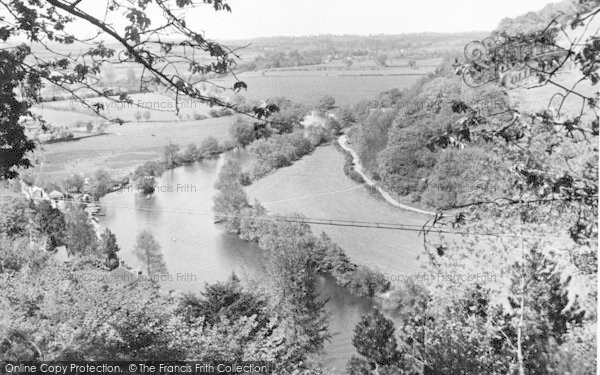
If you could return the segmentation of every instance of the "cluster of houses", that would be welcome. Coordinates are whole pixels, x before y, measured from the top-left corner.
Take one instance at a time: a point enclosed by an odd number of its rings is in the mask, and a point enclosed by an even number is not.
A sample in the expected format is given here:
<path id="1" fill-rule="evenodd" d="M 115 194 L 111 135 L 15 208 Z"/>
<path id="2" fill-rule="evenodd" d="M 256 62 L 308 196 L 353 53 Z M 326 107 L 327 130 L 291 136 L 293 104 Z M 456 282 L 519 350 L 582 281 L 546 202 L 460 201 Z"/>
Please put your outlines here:
<path id="1" fill-rule="evenodd" d="M 84 210 L 90 215 L 90 220 L 98 232 L 98 220 L 97 216 L 102 216 L 103 214 L 99 205 L 95 203 L 93 197 L 87 193 L 81 194 L 70 194 L 68 200 L 66 195 L 60 191 L 54 190 L 47 194 L 42 187 L 29 185 L 22 181 L 20 181 L 21 185 L 21 191 L 27 199 L 33 200 L 35 202 L 43 200 L 48 201 L 52 207 L 61 211 L 64 212 L 66 208 L 66 202 L 73 202 L 85 205 Z"/>

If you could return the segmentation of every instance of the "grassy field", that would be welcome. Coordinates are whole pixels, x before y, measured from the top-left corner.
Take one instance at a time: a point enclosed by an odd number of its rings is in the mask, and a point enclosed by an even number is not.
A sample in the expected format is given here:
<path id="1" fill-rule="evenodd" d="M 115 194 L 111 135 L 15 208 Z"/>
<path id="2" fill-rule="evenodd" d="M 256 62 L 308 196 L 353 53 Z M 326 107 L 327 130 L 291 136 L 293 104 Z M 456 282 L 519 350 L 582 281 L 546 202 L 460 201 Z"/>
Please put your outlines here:
<path id="1" fill-rule="evenodd" d="M 409 87 L 421 77 L 429 72 L 432 68 L 424 68 L 412 69 L 404 67 L 392 67 L 383 69 L 326 69 L 318 70 L 314 68 L 281 69 L 267 71 L 264 76 L 258 72 L 241 74 L 238 78 L 247 83 L 249 89 L 241 94 L 250 100 L 261 100 L 276 96 L 285 96 L 293 101 L 311 105 L 316 104 L 319 98 L 325 95 L 332 95 L 336 100 L 336 104 L 342 106 L 351 105 L 361 100 L 370 100 L 376 97 L 379 93 L 395 88 L 402 88 Z M 233 80 L 229 79 L 216 81 L 226 87 L 233 85 Z"/>
<path id="2" fill-rule="evenodd" d="M 87 99 L 88 104 L 102 103 L 105 108 L 101 113 L 110 118 L 119 118 L 127 122 L 140 120 L 147 122 L 153 122 L 157 121 L 170 122 L 182 120 L 193 120 L 195 115 L 201 115 L 208 116 L 209 106 L 200 102 L 187 99 L 179 100 L 180 116 L 175 113 L 176 103 L 172 98 L 158 93 L 149 93 L 147 94 L 136 94 L 130 95 L 132 104 L 113 102 L 106 98 L 95 98 Z M 33 108 L 33 112 L 42 116 L 50 124 L 56 126 L 76 127 L 87 121 L 98 122 L 105 122 L 105 120 L 99 117 L 89 108 L 75 100 L 64 100 L 60 101 L 42 103 Z M 142 117 L 140 119 L 136 118 L 136 114 Z"/>
<path id="3" fill-rule="evenodd" d="M 393 207 L 369 191 L 362 185 L 357 184 L 344 175 L 342 168 L 344 161 L 344 156 L 332 146 L 324 146 L 316 149 L 313 154 L 305 157 L 292 165 L 262 179 L 247 188 L 250 198 L 258 200 L 274 213 L 287 214 L 298 212 L 310 218 L 380 222 L 416 225 L 421 225 L 427 220 L 428 216 L 401 210 Z M 420 262 L 416 258 L 424 245 L 417 232 L 400 231 L 372 228 L 360 228 L 314 225 L 310 225 L 316 233 L 325 232 L 344 249 L 354 262 L 371 266 L 382 271 L 397 274 L 405 274 L 418 272 Z"/>
<path id="4" fill-rule="evenodd" d="M 110 134 L 68 142 L 39 145 L 33 156 L 38 162 L 39 166 L 34 169 L 35 175 L 51 180 L 60 178 L 75 173 L 84 172 L 89 173 L 101 168 L 112 171 L 117 175 L 126 174 L 137 165 L 145 161 L 159 158 L 162 153 L 163 147 L 171 141 L 183 147 L 192 142 L 198 144 L 206 137 L 214 136 L 220 140 L 229 140 L 228 129 L 233 117 L 223 117 L 198 121 L 142 123 L 127 123 L 121 126 L 117 125 L 110 125 L 107 130 Z"/>

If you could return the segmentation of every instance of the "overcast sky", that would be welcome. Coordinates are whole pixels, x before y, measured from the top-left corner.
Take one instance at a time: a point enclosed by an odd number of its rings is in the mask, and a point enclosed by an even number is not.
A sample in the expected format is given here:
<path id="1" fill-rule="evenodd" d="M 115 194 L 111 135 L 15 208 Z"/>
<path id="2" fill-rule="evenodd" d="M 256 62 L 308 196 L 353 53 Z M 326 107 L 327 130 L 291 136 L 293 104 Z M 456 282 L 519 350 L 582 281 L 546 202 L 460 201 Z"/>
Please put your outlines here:
<path id="1" fill-rule="evenodd" d="M 503 18 L 519 16 L 530 11 L 537 11 L 553 1 L 545 0 L 228 0 L 233 12 L 215 12 L 212 6 L 208 5 L 186 11 L 185 15 L 188 23 L 195 31 L 203 31 L 208 39 L 242 39 L 273 36 L 294 36 L 332 34 L 356 34 L 360 35 L 434 32 L 490 31 L 496 28 Z M 78 6 L 93 15 L 100 16 L 104 15 L 108 1 L 96 0 L 82 0 Z M 86 21 L 80 21 L 68 26 L 68 31 L 87 32 L 91 35 L 94 31 Z M 123 11 L 119 11 L 116 18 L 109 16 L 108 22 L 121 32 L 126 24 L 122 16 Z M 150 11 L 148 15 L 157 21 L 153 26 L 158 26 L 158 20 L 154 17 L 163 17 L 160 11 Z"/>
<path id="2" fill-rule="evenodd" d="M 283 35 L 288 36 L 327 34 L 394 34 L 420 32 L 490 31 L 496 28 L 502 18 L 521 15 L 529 11 L 539 10 L 552 1 L 546 0 L 229 0 L 233 13 L 216 13 L 210 9 L 199 9 L 193 18 L 195 27 L 204 30 L 208 38 L 229 39 Z"/>

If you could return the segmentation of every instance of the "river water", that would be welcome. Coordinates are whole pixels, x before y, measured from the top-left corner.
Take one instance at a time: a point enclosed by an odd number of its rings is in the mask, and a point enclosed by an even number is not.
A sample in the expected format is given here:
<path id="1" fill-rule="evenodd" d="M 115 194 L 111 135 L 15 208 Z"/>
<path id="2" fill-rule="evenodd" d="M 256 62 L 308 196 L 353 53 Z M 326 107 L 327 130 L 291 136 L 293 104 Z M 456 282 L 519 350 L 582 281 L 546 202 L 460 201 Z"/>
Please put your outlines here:
<path id="1" fill-rule="evenodd" d="M 164 289 L 198 292 L 208 283 L 224 280 L 234 271 L 241 279 L 258 280 L 264 275 L 261 266 L 264 262 L 256 245 L 243 241 L 236 236 L 226 233 L 223 227 L 213 223 L 212 199 L 216 192 L 213 186 L 223 161 L 221 157 L 166 171 L 159 180 L 156 193 L 148 199 L 130 189 L 109 194 L 101 199 L 106 216 L 100 217 L 100 225 L 114 231 L 121 249 L 119 256 L 128 266 L 137 267 L 141 265 L 133 254 L 137 234 L 144 229 L 151 231 L 161 247 L 169 273 L 168 279 L 161 282 Z M 329 317 L 329 325 L 333 338 L 325 347 L 324 364 L 342 373 L 347 361 L 355 352 L 351 341 L 354 327 L 362 315 L 370 311 L 375 302 L 368 298 L 356 298 L 343 288 L 338 287 L 332 279 L 325 277 L 317 277 L 317 288 L 321 297 L 329 299 L 326 307 Z"/>

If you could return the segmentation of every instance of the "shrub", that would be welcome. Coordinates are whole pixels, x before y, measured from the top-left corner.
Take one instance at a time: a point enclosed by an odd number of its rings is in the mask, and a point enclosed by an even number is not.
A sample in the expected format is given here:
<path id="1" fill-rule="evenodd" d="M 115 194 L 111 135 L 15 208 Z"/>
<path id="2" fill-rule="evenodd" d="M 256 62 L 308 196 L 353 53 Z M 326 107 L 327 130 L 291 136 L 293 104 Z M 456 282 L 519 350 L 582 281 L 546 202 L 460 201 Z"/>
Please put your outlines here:
<path id="1" fill-rule="evenodd" d="M 197 147 L 194 143 L 190 143 L 180 154 L 179 159 L 184 163 L 191 163 L 198 159 L 199 157 L 199 152 Z"/>
<path id="2" fill-rule="evenodd" d="M 106 170 L 101 168 L 96 171 L 94 175 L 93 181 L 93 185 L 96 188 L 92 192 L 95 198 L 97 199 L 102 196 L 106 194 L 109 190 L 110 186 L 113 184 L 113 180 L 111 174 Z"/>
<path id="3" fill-rule="evenodd" d="M 85 180 L 82 174 L 73 174 L 63 180 L 63 190 L 68 192 L 69 193 L 81 193 L 83 189 L 84 182 Z"/>
<path id="4" fill-rule="evenodd" d="M 341 134 L 342 125 L 335 119 L 331 117 L 327 119 L 325 124 L 325 128 L 328 132 L 330 137 L 332 137 L 337 136 Z"/>
<path id="5" fill-rule="evenodd" d="M 306 129 L 307 138 L 313 147 L 316 147 L 326 140 L 328 140 L 328 132 L 324 127 L 316 126 L 311 126 Z"/>
<path id="6" fill-rule="evenodd" d="M 202 114 L 201 114 L 194 112 L 193 115 L 193 119 L 196 120 L 203 120 L 207 118 L 208 118 L 208 117 Z"/>
<path id="7" fill-rule="evenodd" d="M 133 178 L 136 179 L 143 177 L 149 176 L 154 177 L 158 177 L 164 172 L 165 166 L 161 162 L 153 161 L 148 161 L 143 164 L 139 166 L 135 169 Z"/>
<path id="8" fill-rule="evenodd" d="M 272 164 L 272 165 L 275 169 L 291 165 L 291 162 L 287 156 L 282 154 L 276 154 L 273 159 Z"/>
<path id="9" fill-rule="evenodd" d="M 240 147 L 245 147 L 251 143 L 256 140 L 256 134 L 252 125 L 243 119 L 239 117 L 237 117 L 230 126 L 229 131 L 230 136 L 233 141 Z"/>
<path id="10" fill-rule="evenodd" d="M 201 157 L 207 157 L 218 153 L 221 152 L 221 148 L 219 144 L 219 142 L 215 137 L 211 136 L 209 136 L 202 141 L 199 147 L 198 152 Z"/>
<path id="11" fill-rule="evenodd" d="M 353 180 L 358 183 L 364 183 L 365 181 L 362 176 L 362 175 L 353 169 L 349 172 L 348 176 Z"/>
<path id="12" fill-rule="evenodd" d="M 220 108 L 218 111 L 219 116 L 221 117 L 233 115 L 234 112 L 231 110 L 227 108 Z"/>
<path id="13" fill-rule="evenodd" d="M 146 176 L 144 177 L 140 177 L 140 178 L 136 180 L 136 188 L 141 192 L 146 195 L 151 194 L 155 191 L 156 181 L 154 177 L 150 176 Z"/>
<path id="14" fill-rule="evenodd" d="M 298 132 L 290 135 L 290 141 L 295 150 L 296 154 L 300 156 L 305 155 L 313 151 L 314 147 L 308 139 L 304 137 L 302 133 Z"/>
<path id="15" fill-rule="evenodd" d="M 250 174 L 247 172 L 242 172 L 240 175 L 240 184 L 243 186 L 247 186 L 251 185 L 252 181 Z"/>
<path id="16" fill-rule="evenodd" d="M 365 266 L 359 266 L 356 271 L 352 274 L 350 282 L 348 286 L 353 294 L 360 296 L 373 296 L 379 293 L 383 293 L 389 290 L 391 286 L 390 281 L 385 278 L 385 276 L 378 272 L 372 270 Z"/>
<path id="17" fill-rule="evenodd" d="M 163 152 L 163 156 L 164 162 L 167 168 L 172 168 L 182 163 L 179 157 L 179 150 L 180 150 L 179 146 L 171 142 L 165 146 Z"/>

